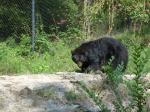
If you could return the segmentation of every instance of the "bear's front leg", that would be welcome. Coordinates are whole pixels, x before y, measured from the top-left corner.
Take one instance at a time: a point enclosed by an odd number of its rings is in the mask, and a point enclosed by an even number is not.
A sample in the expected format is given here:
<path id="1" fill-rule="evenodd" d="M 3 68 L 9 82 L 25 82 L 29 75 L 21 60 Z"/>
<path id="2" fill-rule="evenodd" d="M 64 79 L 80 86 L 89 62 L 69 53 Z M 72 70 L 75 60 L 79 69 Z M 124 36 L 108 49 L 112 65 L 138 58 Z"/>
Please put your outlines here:
<path id="1" fill-rule="evenodd" d="M 95 72 L 96 71 L 100 70 L 100 67 L 98 63 L 94 63 L 90 65 L 85 69 L 85 73 Z"/>

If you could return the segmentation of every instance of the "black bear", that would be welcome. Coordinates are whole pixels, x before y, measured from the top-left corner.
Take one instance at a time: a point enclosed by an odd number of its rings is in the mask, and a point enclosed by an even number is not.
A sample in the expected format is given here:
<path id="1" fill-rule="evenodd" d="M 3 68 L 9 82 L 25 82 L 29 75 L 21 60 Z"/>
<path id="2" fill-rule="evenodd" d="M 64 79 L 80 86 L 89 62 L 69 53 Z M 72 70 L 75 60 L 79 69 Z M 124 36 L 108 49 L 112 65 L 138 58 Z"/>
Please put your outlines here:
<path id="1" fill-rule="evenodd" d="M 108 64 L 108 63 L 113 56 L 114 58 L 112 62 L 112 68 L 115 69 L 118 67 L 116 66 L 123 64 L 123 71 L 125 70 L 128 62 L 128 53 L 127 49 L 123 44 L 116 40 L 111 37 L 105 37 L 97 40 L 86 42 L 80 45 L 79 47 L 72 51 L 72 60 L 77 64 L 80 69 L 81 67 L 81 71 L 84 72 L 89 73 L 87 72 L 93 71 L 102 70 L 102 66 Z"/>

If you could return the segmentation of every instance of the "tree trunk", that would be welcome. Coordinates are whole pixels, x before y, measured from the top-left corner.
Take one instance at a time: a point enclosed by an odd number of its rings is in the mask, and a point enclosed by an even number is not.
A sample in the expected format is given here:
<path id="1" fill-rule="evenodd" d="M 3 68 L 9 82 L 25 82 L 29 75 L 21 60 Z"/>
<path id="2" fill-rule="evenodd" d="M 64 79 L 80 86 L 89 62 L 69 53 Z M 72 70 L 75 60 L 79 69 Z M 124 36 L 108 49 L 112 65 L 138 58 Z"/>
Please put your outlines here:
<path id="1" fill-rule="evenodd" d="M 109 13 L 108 11 L 109 15 L 108 13 L 109 19 L 109 26 L 108 33 L 110 36 L 111 28 L 111 6 L 109 2 L 109 8 L 108 9 Z"/>
<path id="2" fill-rule="evenodd" d="M 91 30 L 91 24 L 89 16 L 88 12 L 89 14 L 88 10 L 89 6 L 89 1 L 88 0 L 84 0 L 84 13 L 83 11 L 84 17 L 83 30 L 84 32 L 86 37 L 89 36 L 90 36 Z"/>
<path id="3" fill-rule="evenodd" d="M 114 4 L 114 0 L 111 0 L 111 3 L 109 3 L 109 10 L 108 8 L 109 12 L 108 11 L 109 15 L 109 25 L 108 34 L 110 35 L 113 29 L 114 25 L 114 8 L 115 10 Z"/>

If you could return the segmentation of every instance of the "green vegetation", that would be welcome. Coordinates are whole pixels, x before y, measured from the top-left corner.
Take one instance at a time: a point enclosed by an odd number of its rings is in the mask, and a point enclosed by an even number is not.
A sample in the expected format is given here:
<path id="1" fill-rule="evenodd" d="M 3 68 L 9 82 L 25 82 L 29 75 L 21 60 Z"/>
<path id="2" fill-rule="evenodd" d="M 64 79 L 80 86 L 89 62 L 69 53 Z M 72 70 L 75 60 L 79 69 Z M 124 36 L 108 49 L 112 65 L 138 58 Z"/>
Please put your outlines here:
<path id="1" fill-rule="evenodd" d="M 73 71 L 76 67 L 74 63 L 72 62 L 71 57 L 71 53 L 70 55 L 71 48 L 61 40 L 52 43 L 47 41 L 45 36 L 45 38 L 39 38 L 37 41 L 36 48 L 36 52 L 32 53 L 31 51 L 30 53 L 31 48 L 30 41 L 30 37 L 26 36 L 23 35 L 22 39 L 20 43 L 21 44 L 16 44 L 14 40 L 14 39 L 7 40 L 7 42 L 4 42 L 0 43 L 0 66 L 1 64 L 0 70 L 0 74 L 6 74 L 25 73 L 49 73 L 61 71 Z"/>
<path id="2" fill-rule="evenodd" d="M 79 97 L 77 93 L 76 94 L 75 90 L 73 90 L 65 92 L 65 96 L 68 101 L 73 101 L 78 99 Z"/>
<path id="3" fill-rule="evenodd" d="M 107 108 L 102 102 L 96 94 L 96 92 L 86 87 L 86 85 L 81 81 L 79 82 L 77 82 L 80 86 L 87 94 L 87 96 L 91 98 L 92 100 L 93 98 L 93 100 L 96 104 L 96 105 L 100 107 L 98 108 L 100 108 L 102 112 L 109 112 L 111 111 L 107 109 Z"/>
<path id="4" fill-rule="evenodd" d="M 45 89 L 40 89 L 35 91 L 35 94 L 41 97 L 46 99 L 50 99 L 51 97 L 51 99 L 56 97 L 54 93 L 54 90 L 52 88 L 46 89 L 48 88 L 43 88 Z"/>
<path id="5" fill-rule="evenodd" d="M 115 36 L 115 37 L 127 46 L 129 54 L 129 60 L 127 70 L 126 70 L 127 72 L 132 74 L 136 69 L 135 66 L 136 62 L 135 64 L 133 57 L 135 52 L 136 52 L 135 47 L 141 45 L 139 46 L 143 47 L 143 50 L 141 50 L 141 54 L 144 55 L 147 61 L 146 60 L 145 65 L 143 69 L 143 72 L 149 72 L 150 70 L 150 58 L 149 60 L 150 54 L 150 48 L 147 44 L 147 42 L 148 42 L 150 38 L 149 39 L 149 35 L 145 36 L 140 35 L 136 36 L 134 36 L 136 35 L 130 32 L 125 32 L 120 34 L 119 34 Z"/>
<path id="6" fill-rule="evenodd" d="M 17 74 L 32 73 L 52 73 L 62 71 L 74 71 L 78 69 L 78 68 L 73 62 L 71 58 L 71 50 L 75 47 L 79 45 L 79 40 L 74 41 L 74 40 L 67 41 L 62 39 L 56 40 L 55 39 L 52 43 L 49 35 L 42 33 L 44 34 L 39 34 L 36 39 L 36 42 L 35 51 L 33 54 L 31 51 L 30 37 L 22 34 L 20 43 L 16 43 L 14 38 L 12 37 L 3 42 L 0 43 L 0 74 L 14 74 L 19 73 Z M 121 34 L 114 36 L 121 41 L 128 47 L 129 53 L 129 61 L 128 66 L 126 72 L 128 73 L 132 73 L 136 70 L 135 65 L 133 58 L 134 48 L 135 43 L 138 44 L 138 38 L 139 40 L 144 37 L 134 37 L 134 34 L 131 34 L 126 32 Z M 146 45 L 141 52 L 145 57 L 146 55 L 147 60 L 143 69 L 143 72 L 149 72 L 150 68 L 150 62 L 147 57 L 150 57 L 150 48 Z M 146 51 L 146 53 L 143 52 Z"/>
<path id="7" fill-rule="evenodd" d="M 146 56 L 150 58 L 150 49 L 148 46 L 150 43 L 150 38 L 149 40 L 150 32 L 149 28 L 150 24 L 150 4 L 149 0 L 143 0 L 139 1 L 135 0 L 74 0 L 37 0 L 35 4 L 36 8 L 35 10 L 36 20 L 36 28 L 35 49 L 35 53 L 31 52 L 31 6 L 32 1 L 18 0 L 13 1 L 2 1 L 0 7 L 0 42 L 0 74 L 7 74 L 36 73 L 49 73 L 61 71 L 74 71 L 79 68 L 72 62 L 71 58 L 70 51 L 81 43 L 88 39 L 91 40 L 99 37 L 106 34 L 111 35 L 116 38 L 123 42 L 128 48 L 129 52 L 129 62 L 127 70 L 127 73 L 133 73 L 135 70 L 135 64 L 133 60 L 133 55 L 134 50 L 133 46 L 142 42 L 141 46 L 144 46 L 144 50 L 147 50 Z M 150 61 L 149 60 L 145 63 L 144 72 L 149 72 L 150 68 Z"/>
<path id="8" fill-rule="evenodd" d="M 114 103 L 117 108 L 118 112 L 130 112 L 130 108 L 133 106 L 137 106 L 139 112 L 146 112 L 144 106 L 146 94 L 143 93 L 145 88 L 141 82 L 140 83 L 140 78 L 146 73 L 150 72 L 150 11 L 150 0 L 37 0 L 35 4 L 36 8 L 35 14 L 36 16 L 36 27 L 35 50 L 34 52 L 31 52 L 31 9 L 31 0 L 13 0 L 15 1 L 2 0 L 0 6 L 0 73 L 1 75 L 5 74 L 9 75 L 14 74 L 24 74 L 29 73 L 33 74 L 40 73 L 49 73 L 67 71 L 75 71 L 79 68 L 75 65 L 71 59 L 71 50 L 77 46 L 82 42 L 93 39 L 101 37 L 103 35 L 110 35 L 114 37 L 126 45 L 128 49 L 129 53 L 129 61 L 126 72 L 128 74 L 136 74 L 134 81 L 123 82 L 122 78 L 123 74 L 120 72 L 121 68 L 119 68 L 115 71 L 113 71 L 108 67 L 106 65 L 107 73 L 107 79 L 111 86 L 113 92 L 117 99 Z M 127 109 L 123 107 L 119 96 L 117 90 L 117 88 L 120 83 L 123 83 L 127 85 L 133 99 L 129 108 Z M 109 111 L 102 103 L 98 98 L 93 90 L 89 90 L 83 83 L 79 82 L 82 89 L 86 91 L 88 96 L 93 99 L 98 106 L 105 112 Z M 36 93 L 42 97 L 48 98 L 53 96 L 53 91 L 49 90 L 48 91 L 42 90 Z M 73 90 L 65 93 L 67 100 L 74 100 L 78 97 Z"/>
<path id="9" fill-rule="evenodd" d="M 144 48 L 144 47 L 139 44 L 135 46 L 133 46 L 134 51 L 133 52 L 133 57 L 134 69 L 135 67 L 133 74 L 134 72 L 135 78 L 134 76 L 133 80 L 123 80 L 123 76 L 124 74 L 122 71 L 123 66 L 121 65 L 115 70 L 116 71 L 112 70 L 111 64 L 113 60 L 113 56 L 112 58 L 106 67 L 105 65 L 104 68 L 106 72 L 107 77 L 106 78 L 107 85 L 108 85 L 110 90 L 115 98 L 117 100 L 113 101 L 114 106 L 115 105 L 117 112 L 130 112 L 133 110 L 131 109 L 137 108 L 137 112 L 148 112 L 148 111 L 145 106 L 146 102 L 146 98 L 150 95 L 149 94 L 144 92 L 147 88 L 141 81 L 141 79 L 144 75 L 143 71 L 146 63 L 148 59 L 146 53 L 147 52 Z M 102 109 L 102 112 L 108 112 L 110 111 L 103 103 L 99 97 L 97 97 L 97 92 L 86 87 L 86 85 L 82 82 L 78 82 L 78 83 L 81 87 L 87 94 L 90 98 L 92 98 L 95 103 Z M 120 84 L 124 84 L 127 88 L 128 94 L 130 97 L 130 104 L 126 107 L 123 106 L 123 104 L 120 92 L 119 93 L 118 88 Z"/>
<path id="10" fill-rule="evenodd" d="M 133 99 L 132 103 L 133 109 L 135 105 L 136 106 L 138 107 L 138 111 L 136 112 L 146 112 L 145 106 L 144 105 L 146 101 L 146 97 L 149 95 L 145 93 L 145 89 L 146 89 L 142 83 L 140 82 L 142 81 L 140 81 L 143 76 L 143 70 L 148 59 L 146 54 L 143 54 L 147 52 L 145 51 L 143 46 L 138 45 L 134 47 L 133 59 L 135 64 L 135 69 L 134 74 L 136 75 L 134 79 L 135 80 L 129 81 L 127 81 L 127 84 L 131 92 L 131 94 L 133 98 L 132 101 Z"/>

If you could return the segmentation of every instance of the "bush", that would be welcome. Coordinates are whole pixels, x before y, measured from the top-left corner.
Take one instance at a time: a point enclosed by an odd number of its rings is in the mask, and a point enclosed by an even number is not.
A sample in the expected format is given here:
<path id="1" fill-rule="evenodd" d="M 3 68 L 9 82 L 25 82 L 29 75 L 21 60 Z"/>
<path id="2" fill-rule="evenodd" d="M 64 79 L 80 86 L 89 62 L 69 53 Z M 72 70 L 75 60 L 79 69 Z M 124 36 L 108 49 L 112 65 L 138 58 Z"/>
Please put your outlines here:
<path id="1" fill-rule="evenodd" d="M 50 73 L 60 71 L 73 71 L 74 67 L 75 69 L 75 63 L 74 65 L 70 57 L 71 56 L 70 52 L 71 50 L 69 46 L 62 40 L 61 40 L 54 42 L 50 42 L 48 35 L 44 34 L 39 34 L 36 39 L 35 49 L 35 53 L 31 52 L 31 48 L 30 37 L 26 35 L 22 35 L 20 43 L 18 44 L 15 43 L 15 39 L 13 38 L 8 39 L 6 42 L 0 43 L 0 63 L 1 67 L 0 70 L 0 74 L 12 74 L 19 73 L 17 74 L 24 73 Z"/>

